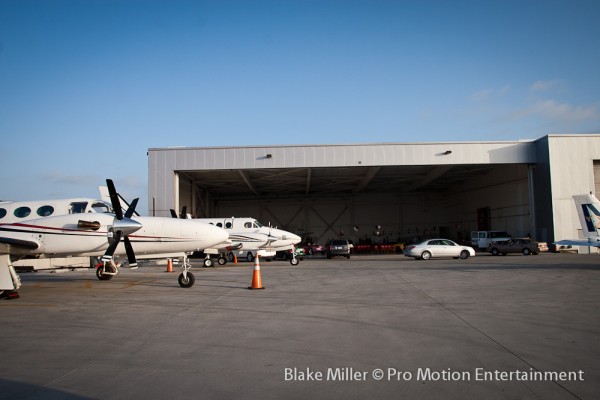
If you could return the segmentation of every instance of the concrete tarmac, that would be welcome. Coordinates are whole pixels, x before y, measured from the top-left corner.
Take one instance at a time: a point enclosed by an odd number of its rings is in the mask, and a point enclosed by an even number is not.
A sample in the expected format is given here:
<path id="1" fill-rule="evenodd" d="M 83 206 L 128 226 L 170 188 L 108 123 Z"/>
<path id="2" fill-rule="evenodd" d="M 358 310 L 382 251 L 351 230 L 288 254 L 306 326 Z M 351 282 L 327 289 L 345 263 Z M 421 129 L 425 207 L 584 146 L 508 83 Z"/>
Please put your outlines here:
<path id="1" fill-rule="evenodd" d="M 261 262 L 261 275 L 265 290 L 248 291 L 252 276 L 252 262 L 215 268 L 193 268 L 197 284 L 186 290 L 177 285 L 177 273 L 164 273 L 165 266 L 146 266 L 133 271 L 125 269 L 110 281 L 98 281 L 93 270 L 58 273 L 43 272 L 22 274 L 21 299 L 0 302 L 1 339 L 0 344 L 0 399 L 401 399 L 597 399 L 600 391 L 600 255 L 543 254 L 536 256 L 513 255 L 496 257 L 481 255 L 465 260 L 440 260 L 418 261 L 399 255 L 304 259 L 297 267 L 283 261 Z"/>

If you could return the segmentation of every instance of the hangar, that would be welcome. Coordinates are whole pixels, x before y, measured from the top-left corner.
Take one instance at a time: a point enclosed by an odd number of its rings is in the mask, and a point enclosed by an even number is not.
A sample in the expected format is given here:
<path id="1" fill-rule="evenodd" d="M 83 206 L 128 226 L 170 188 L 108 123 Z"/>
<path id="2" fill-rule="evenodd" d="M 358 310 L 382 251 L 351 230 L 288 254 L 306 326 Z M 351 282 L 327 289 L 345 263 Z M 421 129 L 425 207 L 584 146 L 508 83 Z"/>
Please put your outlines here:
<path id="1" fill-rule="evenodd" d="M 530 235 L 538 240 L 550 242 L 561 239 L 578 237 L 579 223 L 571 195 L 600 191 L 600 135 L 553 135 L 533 140 L 477 142 L 381 143 L 326 145 L 282 145 L 264 146 L 152 148 L 148 150 L 148 202 L 150 215 L 167 216 L 171 209 L 185 210 L 194 217 L 252 216 L 261 221 L 305 236 L 322 243 L 332 238 L 343 237 L 357 242 L 370 241 L 375 243 L 404 241 L 437 236 L 446 237 L 459 241 L 466 238 L 471 230 L 504 230 L 515 236 Z"/>

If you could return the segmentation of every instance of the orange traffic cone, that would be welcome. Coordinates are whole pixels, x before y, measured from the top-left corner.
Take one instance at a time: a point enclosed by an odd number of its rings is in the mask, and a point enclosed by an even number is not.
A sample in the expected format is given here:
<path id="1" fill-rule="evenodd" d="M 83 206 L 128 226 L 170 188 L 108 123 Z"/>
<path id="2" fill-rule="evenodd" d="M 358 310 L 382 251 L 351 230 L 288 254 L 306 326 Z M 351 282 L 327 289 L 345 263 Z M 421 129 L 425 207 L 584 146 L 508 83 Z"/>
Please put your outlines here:
<path id="1" fill-rule="evenodd" d="M 172 259 L 168 259 L 167 262 L 167 270 L 164 272 L 173 272 L 173 263 Z"/>
<path id="2" fill-rule="evenodd" d="M 260 270 L 259 257 L 257 253 L 255 260 L 252 281 L 251 286 L 247 288 L 253 290 L 258 289 L 266 289 L 262 285 Z"/>
<path id="3" fill-rule="evenodd" d="M 234 253 L 233 255 L 233 263 L 236 264 L 238 263 L 237 257 Z"/>

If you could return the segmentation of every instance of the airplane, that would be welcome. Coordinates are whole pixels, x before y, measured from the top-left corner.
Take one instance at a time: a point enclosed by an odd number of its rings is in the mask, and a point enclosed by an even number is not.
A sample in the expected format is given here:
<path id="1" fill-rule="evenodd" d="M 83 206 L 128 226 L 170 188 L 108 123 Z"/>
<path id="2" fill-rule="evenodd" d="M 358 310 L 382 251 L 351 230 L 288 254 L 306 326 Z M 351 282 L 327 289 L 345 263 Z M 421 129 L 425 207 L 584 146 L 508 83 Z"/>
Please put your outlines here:
<path id="1" fill-rule="evenodd" d="M 74 198 L 47 200 L 27 201 L 0 201 L 0 224 L 20 222 L 26 220 L 34 218 L 73 214 L 96 213 L 112 213 L 112 208 L 110 202 L 91 198 Z M 66 258 L 38 259 L 21 260 L 13 262 L 13 265 L 17 271 L 22 270 L 28 271 L 33 270 L 86 267 L 91 267 L 90 257 L 68 257 Z"/>
<path id="2" fill-rule="evenodd" d="M 295 255 L 295 245 L 301 241 L 301 237 L 290 232 L 268 226 L 264 226 L 255 219 L 250 217 L 232 217 L 230 218 L 201 218 L 197 220 L 213 225 L 224 228 L 229 234 L 229 239 L 238 246 L 231 246 L 231 253 L 237 252 L 240 255 L 245 255 L 248 261 L 253 261 L 255 252 L 261 257 L 273 257 L 277 251 L 292 250 L 292 257 L 289 262 L 293 265 L 297 265 L 299 262 Z"/>
<path id="3" fill-rule="evenodd" d="M 228 233 L 223 229 L 198 221 L 179 221 L 164 217 L 133 217 L 138 199 L 134 199 L 129 208 L 123 214 L 112 179 L 106 179 L 114 213 L 81 213 L 34 218 L 12 223 L 0 224 L 0 294 L 11 299 L 22 284 L 13 266 L 13 260 L 29 257 L 38 258 L 48 258 L 74 256 L 101 256 L 102 264 L 97 270 L 97 276 L 104 281 L 118 273 L 118 266 L 114 261 L 114 255 L 126 255 L 130 266 L 137 267 L 136 254 L 159 254 L 177 252 L 190 252 L 215 246 L 228 240 Z M 194 275 L 188 270 L 192 267 L 185 258 L 182 272 L 178 279 L 179 285 L 185 288 L 192 287 L 195 281 Z"/>
<path id="4" fill-rule="evenodd" d="M 577 195 L 573 196 L 580 221 L 583 233 L 587 239 L 568 239 L 555 242 L 554 244 L 562 246 L 577 246 L 600 247 L 600 202 L 593 194 L 586 194 L 582 195 Z"/>
<path id="5" fill-rule="evenodd" d="M 225 250 L 230 255 L 232 260 L 234 254 L 244 257 L 251 262 L 257 253 L 260 257 L 273 257 L 277 251 L 292 250 L 290 262 L 293 265 L 297 265 L 299 261 L 295 254 L 295 245 L 301 241 L 300 236 L 287 231 L 263 225 L 255 219 L 250 217 L 231 217 L 229 218 L 199 218 L 194 220 L 203 222 L 223 228 L 229 233 L 229 238 L 232 244 L 224 248 L 216 249 L 206 249 L 204 252 L 206 257 L 203 264 L 208 267 L 212 265 L 211 254 L 219 254 L 218 262 L 221 266 L 227 263 L 227 257 L 223 256 L 221 250 Z M 191 219 L 191 215 L 186 213 L 186 207 L 182 208 L 181 218 Z M 174 219 L 178 217 L 175 211 L 171 209 L 171 215 Z"/>

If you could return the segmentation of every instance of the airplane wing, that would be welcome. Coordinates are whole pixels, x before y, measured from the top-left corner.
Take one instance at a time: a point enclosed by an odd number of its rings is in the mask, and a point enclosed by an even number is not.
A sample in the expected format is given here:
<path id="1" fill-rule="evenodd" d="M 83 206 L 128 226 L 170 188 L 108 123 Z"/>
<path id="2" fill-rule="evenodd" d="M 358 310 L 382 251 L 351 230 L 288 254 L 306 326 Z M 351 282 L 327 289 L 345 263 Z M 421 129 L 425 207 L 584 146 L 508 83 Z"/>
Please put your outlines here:
<path id="1" fill-rule="evenodd" d="M 564 246 L 583 246 L 596 247 L 600 247 L 600 238 L 590 238 L 586 240 L 581 239 L 579 240 L 563 240 L 555 242 L 554 244 Z"/>

